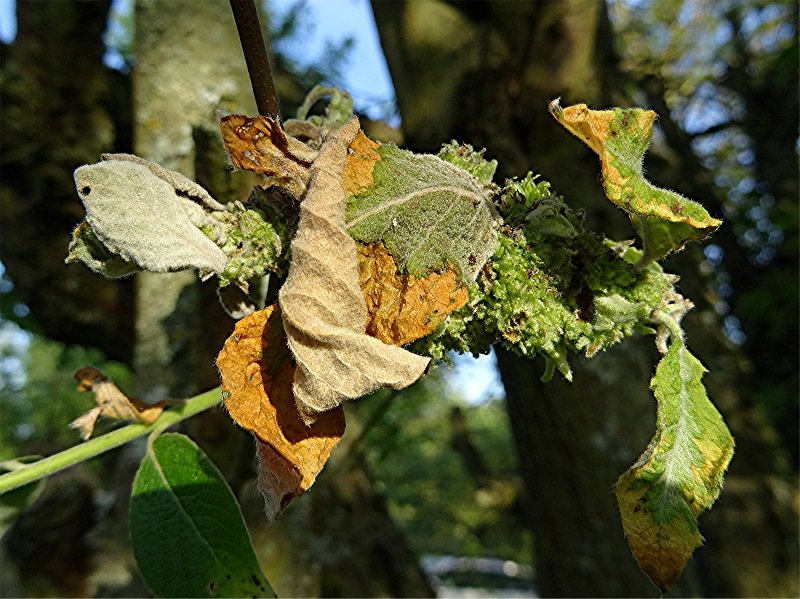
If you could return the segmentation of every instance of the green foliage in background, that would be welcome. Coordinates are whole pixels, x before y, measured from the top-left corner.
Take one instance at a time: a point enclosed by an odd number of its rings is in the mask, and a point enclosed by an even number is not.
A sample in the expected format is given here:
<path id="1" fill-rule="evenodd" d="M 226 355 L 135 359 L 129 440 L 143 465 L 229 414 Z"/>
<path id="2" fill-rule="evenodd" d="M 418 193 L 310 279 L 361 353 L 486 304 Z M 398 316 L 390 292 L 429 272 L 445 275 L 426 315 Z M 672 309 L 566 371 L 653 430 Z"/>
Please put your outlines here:
<path id="1" fill-rule="evenodd" d="M 0 436 L 4 440 L 0 449 L 0 461 L 17 455 L 36 454 L 49 455 L 74 444 L 79 440 L 78 433 L 67 426 L 75 417 L 93 405 L 93 397 L 78 391 L 71 373 L 90 364 L 103 371 L 124 389 L 129 389 L 132 382 L 131 370 L 122 363 L 107 360 L 98 349 L 72 346 L 15 330 L 10 324 L 4 324 L 4 342 L 0 346 Z M 100 423 L 101 430 L 107 430 L 113 425 L 109 423 Z M 28 338 L 29 344 L 27 350 L 20 351 Z M 16 342 L 11 339 L 16 335 Z"/>

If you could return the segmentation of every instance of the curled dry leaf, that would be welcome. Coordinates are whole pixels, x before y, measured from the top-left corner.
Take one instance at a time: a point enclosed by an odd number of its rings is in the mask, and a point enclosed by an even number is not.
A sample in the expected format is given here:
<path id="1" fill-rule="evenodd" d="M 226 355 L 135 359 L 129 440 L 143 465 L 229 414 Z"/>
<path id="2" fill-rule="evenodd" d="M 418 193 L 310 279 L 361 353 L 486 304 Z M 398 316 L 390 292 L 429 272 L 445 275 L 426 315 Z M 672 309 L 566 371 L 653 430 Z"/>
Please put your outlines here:
<path id="1" fill-rule="evenodd" d="M 241 169 L 258 173 L 268 177 L 268 184 L 282 188 L 298 201 L 303 195 L 309 185 L 311 164 L 318 153 L 299 140 L 287 134 L 281 126 L 278 120 L 260 115 L 252 118 L 241 115 L 228 115 L 220 119 L 220 128 L 224 144 L 234 166 Z"/>
<path id="2" fill-rule="evenodd" d="M 344 400 L 357 398 L 382 386 L 402 388 L 414 382 L 426 370 L 429 360 L 398 347 L 389 345 L 366 334 L 367 311 L 359 282 L 357 246 L 346 230 L 344 217 L 347 198 L 343 178 L 349 146 L 359 132 L 358 120 L 354 118 L 327 139 L 311 169 L 312 181 L 301 205 L 299 227 L 291 246 L 292 258 L 287 279 L 278 295 L 289 345 L 297 363 L 294 381 L 294 394 L 300 412 L 306 422 L 313 422 L 324 412 L 340 405 Z"/>
<path id="3" fill-rule="evenodd" d="M 456 271 L 448 270 L 441 273 L 434 272 L 424 278 L 398 272 L 397 264 L 391 254 L 382 243 L 366 245 L 359 249 L 360 281 L 369 317 L 366 333 L 392 345 L 404 345 L 429 334 L 446 319 L 449 314 L 465 305 L 469 296 Z"/>
<path id="4" fill-rule="evenodd" d="M 298 412 L 292 391 L 295 366 L 287 346 L 279 307 L 271 306 L 239 321 L 216 361 L 221 375 L 224 402 L 231 416 L 239 425 L 253 433 L 258 440 L 259 473 L 258 486 L 265 500 L 266 514 L 272 520 L 295 497 L 306 491 L 313 483 L 345 429 L 344 413 L 341 408 L 325 413 L 312 426 L 306 426 Z"/>
<path id="5" fill-rule="evenodd" d="M 156 421 L 163 411 L 165 402 L 149 405 L 143 403 L 136 398 L 128 397 L 118 389 L 114 382 L 93 367 L 83 367 L 73 375 L 78 382 L 78 390 L 84 392 L 94 392 L 97 407 L 85 413 L 73 421 L 69 426 L 79 431 L 82 439 L 86 440 L 91 436 L 98 418 L 102 416 L 120 420 L 131 420 L 145 424 L 150 424 Z"/>

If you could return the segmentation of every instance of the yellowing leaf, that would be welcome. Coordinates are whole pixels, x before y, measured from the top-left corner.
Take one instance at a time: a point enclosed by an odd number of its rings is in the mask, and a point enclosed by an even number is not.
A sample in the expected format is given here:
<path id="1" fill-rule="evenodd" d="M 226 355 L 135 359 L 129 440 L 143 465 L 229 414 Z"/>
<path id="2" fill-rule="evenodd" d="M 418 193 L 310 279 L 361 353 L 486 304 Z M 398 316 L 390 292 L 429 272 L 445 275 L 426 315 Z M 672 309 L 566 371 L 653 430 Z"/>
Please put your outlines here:
<path id="1" fill-rule="evenodd" d="M 148 405 L 135 398 L 130 398 L 120 391 L 115 384 L 98 370 L 92 367 L 83 367 L 73 375 L 78 382 L 78 390 L 85 392 L 94 392 L 97 407 L 85 413 L 73 421 L 69 426 L 79 431 L 82 439 L 86 440 L 90 437 L 94 429 L 97 419 L 101 416 L 119 420 L 131 420 L 145 424 L 150 424 L 156 421 L 163 411 L 165 402 Z"/>
<path id="2" fill-rule="evenodd" d="M 258 487 L 264 497 L 267 516 L 272 520 L 295 497 L 305 492 L 313 483 L 345 430 L 344 412 L 341 408 L 327 412 L 308 427 L 300 417 L 292 391 L 295 367 L 287 346 L 279 308 L 271 305 L 240 320 L 217 358 L 217 363 L 221 376 L 224 402 L 231 416 L 239 425 L 253 433 L 259 441 L 257 452 L 259 463 Z"/>
<path id="3" fill-rule="evenodd" d="M 369 315 L 366 333 L 392 345 L 405 345 L 432 332 L 449 314 L 465 305 L 469 296 L 455 271 L 447 270 L 441 273 L 434 272 L 424 278 L 418 278 L 412 275 L 399 273 L 394 258 L 384 245 L 379 243 L 359 248 L 360 282 Z"/>
<path id="4" fill-rule="evenodd" d="M 645 255 L 643 262 L 657 260 L 683 247 L 686 242 L 703 238 L 721 226 L 721 221 L 711 217 L 701 205 L 672 191 L 653 186 L 644 176 L 642 162 L 651 139 L 655 113 L 649 110 L 633 109 L 591 110 L 584 103 L 562 108 L 557 99 L 550 104 L 550 110 L 556 120 L 598 154 L 601 161 L 603 185 L 608 198 L 627 213 L 643 239 Z"/>
<path id="5" fill-rule="evenodd" d="M 308 185 L 310 176 L 309 168 L 316 155 L 315 151 L 299 140 L 287 134 L 281 126 L 279 121 L 265 116 L 248 117 L 241 115 L 228 115 L 220 119 L 220 128 L 224 144 L 234 166 L 241 169 L 258 173 L 268 177 L 268 184 L 282 188 L 298 201 L 302 197 Z"/>
<path id="6" fill-rule="evenodd" d="M 363 243 L 383 242 L 392 254 L 402 272 L 424 278 L 433 271 L 455 268 L 464 284 L 472 282 L 495 249 L 499 219 L 493 206 L 488 200 L 486 187 L 471 173 L 436 156 L 412 153 L 386 143 L 374 149 L 379 158 L 370 172 L 374 183 L 348 199 L 346 215 L 347 228 L 351 236 Z"/>
<path id="7" fill-rule="evenodd" d="M 426 369 L 430 360 L 366 335 L 367 312 L 359 281 L 357 246 L 345 229 L 344 215 L 347 196 L 342 178 L 349 146 L 359 132 L 358 120 L 354 117 L 325 141 L 311 169 L 312 182 L 302 203 L 297 234 L 291 244 L 292 258 L 287 278 L 278 295 L 289 346 L 297 362 L 293 389 L 299 410 L 306 422 L 313 422 L 325 411 L 339 406 L 343 401 L 359 397 L 382 386 L 403 388 L 415 381 Z"/>
<path id="8" fill-rule="evenodd" d="M 676 582 L 685 564 L 702 539 L 697 526 L 697 516 L 711 506 L 721 491 L 724 473 L 733 454 L 733 440 L 719 413 L 708 398 L 701 381 L 705 369 L 679 339 L 674 341 L 658 366 L 651 384 L 658 402 L 656 434 L 644 454 L 617 482 L 616 493 L 624 530 L 632 551 L 642 568 L 659 588 L 666 591 Z"/>

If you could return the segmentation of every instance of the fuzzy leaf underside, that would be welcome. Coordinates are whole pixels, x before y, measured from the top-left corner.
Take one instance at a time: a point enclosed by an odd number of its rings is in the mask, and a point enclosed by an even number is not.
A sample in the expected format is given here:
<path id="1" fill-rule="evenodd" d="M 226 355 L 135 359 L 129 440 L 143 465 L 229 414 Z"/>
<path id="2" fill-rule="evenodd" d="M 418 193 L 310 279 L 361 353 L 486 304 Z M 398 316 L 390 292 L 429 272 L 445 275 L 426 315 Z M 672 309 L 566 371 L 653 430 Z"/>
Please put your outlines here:
<path id="1" fill-rule="evenodd" d="M 176 189 L 146 166 L 137 162 L 120 160 L 108 160 L 97 164 L 80 166 L 74 173 L 76 188 L 86 210 L 86 220 L 94 235 L 110 253 L 145 270 L 156 272 L 166 272 L 192 268 L 219 273 L 223 271 L 227 256 L 201 230 L 199 224 L 205 217 L 205 210 L 193 201 L 178 194 Z"/>
<path id="2" fill-rule="evenodd" d="M 416 155 L 388 144 L 376 149 L 380 157 L 373 169 L 373 186 L 349 199 L 346 214 L 347 227 L 351 236 L 364 243 L 383 242 L 393 255 L 402 271 L 418 277 L 425 277 L 431 272 L 453 266 L 458 269 L 461 279 L 467 283 L 474 281 L 480 269 L 492 254 L 496 240 L 496 217 L 478 180 L 464 170 L 431 155 Z"/>
<path id="3" fill-rule="evenodd" d="M 656 433 L 643 455 L 617 482 L 616 491 L 624 530 L 632 551 L 644 571 L 664 591 L 674 584 L 688 559 L 703 540 L 697 526 L 697 516 L 711 506 L 721 492 L 724 473 L 733 454 L 733 440 L 721 416 L 708 398 L 701 379 L 705 371 L 703 366 L 687 349 L 681 340 L 675 340 L 659 364 L 651 384 L 658 403 Z"/>
<path id="4" fill-rule="evenodd" d="M 672 191 L 654 186 L 645 177 L 643 171 L 643 158 L 651 140 L 656 114 L 651 110 L 633 109 L 591 110 L 584 103 L 563 108 L 555 100 L 550 107 L 551 113 L 563 126 L 589 146 L 601 159 L 603 186 L 609 200 L 627 212 L 643 241 L 646 261 L 659 260 L 674 251 L 680 250 L 687 242 L 704 238 L 720 226 L 722 221 L 711 217 L 701 205 Z"/>

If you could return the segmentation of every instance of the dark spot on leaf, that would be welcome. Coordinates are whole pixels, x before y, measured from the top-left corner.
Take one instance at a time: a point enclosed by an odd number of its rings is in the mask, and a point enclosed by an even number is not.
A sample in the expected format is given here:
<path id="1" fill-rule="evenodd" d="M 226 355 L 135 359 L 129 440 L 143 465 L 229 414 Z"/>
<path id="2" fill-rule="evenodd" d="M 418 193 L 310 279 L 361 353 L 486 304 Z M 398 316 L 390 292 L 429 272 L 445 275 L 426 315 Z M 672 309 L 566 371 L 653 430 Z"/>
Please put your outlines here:
<path id="1" fill-rule="evenodd" d="M 80 193 L 85 196 L 89 195 L 91 191 L 91 187 L 87 186 L 85 186 L 81 188 Z"/>
<path id="2" fill-rule="evenodd" d="M 261 581 L 257 575 L 253 574 L 252 576 L 252 580 L 255 585 L 259 586 L 261 585 Z"/>
<path id="3" fill-rule="evenodd" d="M 218 591 L 218 587 L 216 581 L 212 580 L 208 582 L 207 587 L 208 592 L 209 596 L 216 596 Z"/>
<path id="4" fill-rule="evenodd" d="M 630 122 L 633 116 L 631 112 L 625 112 L 622 119 L 622 127 L 624 128 L 628 128 L 630 124 Z"/>

